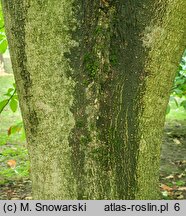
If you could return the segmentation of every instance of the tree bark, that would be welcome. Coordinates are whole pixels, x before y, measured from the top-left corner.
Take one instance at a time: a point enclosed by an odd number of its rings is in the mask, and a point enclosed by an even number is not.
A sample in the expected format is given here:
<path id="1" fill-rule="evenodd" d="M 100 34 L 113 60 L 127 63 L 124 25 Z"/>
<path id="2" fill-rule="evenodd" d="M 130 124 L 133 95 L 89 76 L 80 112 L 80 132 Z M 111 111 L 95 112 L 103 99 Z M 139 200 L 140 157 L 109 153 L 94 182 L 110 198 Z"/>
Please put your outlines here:
<path id="1" fill-rule="evenodd" d="M 181 55 L 185 47 L 186 37 L 186 0 L 159 0 L 117 1 L 89 0 L 85 1 L 75 0 L 57 0 L 51 1 L 31 0 L 2 0 L 9 46 L 26 133 L 31 164 L 31 174 L 34 199 L 157 199 L 159 195 L 158 185 L 160 152 L 162 131 L 164 125 L 165 113 L 171 87 Z"/>

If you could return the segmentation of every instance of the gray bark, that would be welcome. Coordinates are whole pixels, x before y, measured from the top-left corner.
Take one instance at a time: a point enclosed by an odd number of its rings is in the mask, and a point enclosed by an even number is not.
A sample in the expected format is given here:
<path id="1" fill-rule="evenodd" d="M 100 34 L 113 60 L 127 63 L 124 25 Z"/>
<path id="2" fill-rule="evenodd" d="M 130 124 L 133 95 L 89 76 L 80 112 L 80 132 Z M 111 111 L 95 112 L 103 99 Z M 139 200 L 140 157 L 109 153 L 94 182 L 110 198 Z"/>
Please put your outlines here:
<path id="1" fill-rule="evenodd" d="M 159 160 L 160 156 L 161 138 L 167 104 L 171 87 L 181 55 L 185 47 L 186 23 L 186 0 L 165 0 L 111 1 L 89 0 L 85 1 L 75 0 L 57 0 L 51 1 L 31 0 L 2 0 L 6 26 L 12 61 L 26 133 L 31 164 L 31 174 L 34 199 L 158 199 Z"/>

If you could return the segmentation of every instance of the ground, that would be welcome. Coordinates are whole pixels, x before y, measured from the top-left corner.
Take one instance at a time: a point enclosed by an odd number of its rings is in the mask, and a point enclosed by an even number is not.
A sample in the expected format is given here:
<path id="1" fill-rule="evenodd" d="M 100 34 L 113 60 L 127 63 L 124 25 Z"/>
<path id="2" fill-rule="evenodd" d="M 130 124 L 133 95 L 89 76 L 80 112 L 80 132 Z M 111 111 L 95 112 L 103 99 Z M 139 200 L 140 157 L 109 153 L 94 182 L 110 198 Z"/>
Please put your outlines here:
<path id="1" fill-rule="evenodd" d="M 8 130 L 10 126 L 18 124 L 21 120 L 21 116 L 19 111 L 13 113 L 8 106 L 0 115 L 0 200 L 17 200 L 15 199 L 27 200 L 32 199 L 31 194 L 31 182 L 29 178 L 29 163 L 25 140 L 22 132 L 8 135 Z M 182 109 L 177 109 L 173 103 L 171 112 L 167 115 L 164 132 L 162 148 L 160 172 L 160 186 L 162 199 L 186 199 L 186 115 L 186 111 Z M 4 76 L 4 75 L 0 77 L 0 100 L 1 102 L 4 98 L 3 94 L 6 93 L 7 89 L 11 87 L 14 81 L 12 76 Z"/>
<path id="2" fill-rule="evenodd" d="M 184 121 L 178 120 L 180 121 L 167 121 L 165 124 L 164 134 L 163 141 L 161 156 L 160 177 L 162 192 L 164 195 L 172 199 L 186 199 L 186 120 Z"/>

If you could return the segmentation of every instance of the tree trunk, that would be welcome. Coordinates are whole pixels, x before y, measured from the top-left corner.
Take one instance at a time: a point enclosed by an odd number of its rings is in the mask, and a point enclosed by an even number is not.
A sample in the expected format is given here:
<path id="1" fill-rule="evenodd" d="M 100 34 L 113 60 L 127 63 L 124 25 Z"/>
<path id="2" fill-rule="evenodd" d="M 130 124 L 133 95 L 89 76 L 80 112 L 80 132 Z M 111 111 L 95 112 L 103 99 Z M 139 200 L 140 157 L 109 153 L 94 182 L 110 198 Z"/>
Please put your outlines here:
<path id="1" fill-rule="evenodd" d="M 31 164 L 31 174 L 34 199 L 157 199 L 159 195 L 158 184 L 160 151 L 162 131 L 164 125 L 165 113 L 171 87 L 181 55 L 185 47 L 186 37 L 186 0 L 143 0 L 133 1 L 89 0 L 85 1 L 75 0 L 57 0 L 51 1 L 31 0 L 2 0 L 6 27 L 13 66 L 26 133 Z"/>

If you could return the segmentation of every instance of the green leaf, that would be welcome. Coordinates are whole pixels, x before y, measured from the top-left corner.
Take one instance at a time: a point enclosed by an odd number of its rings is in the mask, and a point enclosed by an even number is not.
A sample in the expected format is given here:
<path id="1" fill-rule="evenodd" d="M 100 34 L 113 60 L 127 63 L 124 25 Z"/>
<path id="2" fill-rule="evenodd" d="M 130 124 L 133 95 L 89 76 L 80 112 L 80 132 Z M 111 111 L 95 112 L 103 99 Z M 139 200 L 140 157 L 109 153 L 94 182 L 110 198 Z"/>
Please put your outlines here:
<path id="1" fill-rule="evenodd" d="M 2 31 L 3 28 L 2 28 L 4 25 L 4 21 L 2 11 L 1 5 L 0 7 L 0 30 Z"/>
<path id="2" fill-rule="evenodd" d="M 5 53 L 6 49 L 7 51 L 8 44 L 6 39 L 2 40 L 0 42 L 0 52 L 1 54 Z"/>
<path id="3" fill-rule="evenodd" d="M 14 94 L 12 98 L 13 99 L 18 100 L 18 95 L 16 94 Z"/>
<path id="4" fill-rule="evenodd" d="M 11 97 L 9 96 L 11 96 L 11 92 L 15 89 L 12 88 L 9 88 L 6 94 L 3 95 Z"/>
<path id="5" fill-rule="evenodd" d="M 14 88 L 9 88 L 7 92 L 8 93 L 12 93 L 10 92 L 14 91 Z"/>
<path id="6" fill-rule="evenodd" d="M 20 132 L 23 128 L 23 122 L 19 122 L 18 124 L 11 126 L 8 130 L 8 135 L 15 134 L 13 133 Z"/>
<path id="7" fill-rule="evenodd" d="M 175 97 L 174 100 L 174 101 L 177 107 L 179 107 L 179 105 Z"/>
<path id="8" fill-rule="evenodd" d="M 180 85 L 184 84 L 185 80 L 180 78 L 178 80 L 177 79 L 175 83 L 176 85 Z"/>
<path id="9" fill-rule="evenodd" d="M 180 106 L 183 106 L 185 110 L 186 108 L 186 100 L 182 101 L 180 104 Z"/>
<path id="10" fill-rule="evenodd" d="M 185 185 L 185 181 L 180 180 L 176 182 L 176 185 L 179 186 L 184 186 Z"/>
<path id="11" fill-rule="evenodd" d="M 172 94 L 169 99 L 170 103 L 171 101 L 175 102 L 176 106 L 179 107 L 178 101 L 176 99 Z"/>
<path id="12" fill-rule="evenodd" d="M 6 40 L 6 36 L 4 32 L 0 31 L 0 41 L 5 40 Z"/>
<path id="13" fill-rule="evenodd" d="M 184 92 L 183 91 L 179 89 L 175 89 L 174 92 L 179 95 L 180 95 Z"/>
<path id="14" fill-rule="evenodd" d="M 18 107 L 18 101 L 14 99 L 11 99 L 10 103 L 10 107 L 13 112 L 17 112 L 16 111 Z"/>
<path id="15" fill-rule="evenodd" d="M 169 104 L 167 106 L 166 113 L 167 115 L 170 111 L 170 105 Z"/>
<path id="16" fill-rule="evenodd" d="M 0 113 L 1 111 L 4 107 L 5 106 L 7 105 L 8 101 L 8 99 L 1 101 L 0 104 Z"/>

